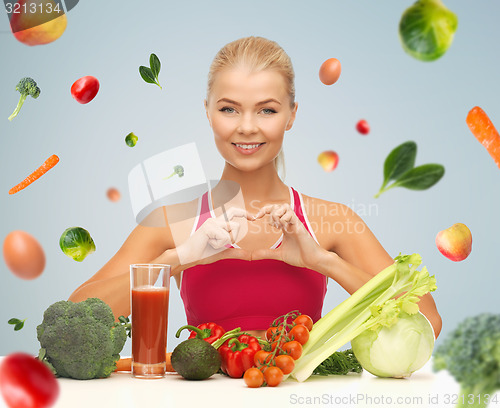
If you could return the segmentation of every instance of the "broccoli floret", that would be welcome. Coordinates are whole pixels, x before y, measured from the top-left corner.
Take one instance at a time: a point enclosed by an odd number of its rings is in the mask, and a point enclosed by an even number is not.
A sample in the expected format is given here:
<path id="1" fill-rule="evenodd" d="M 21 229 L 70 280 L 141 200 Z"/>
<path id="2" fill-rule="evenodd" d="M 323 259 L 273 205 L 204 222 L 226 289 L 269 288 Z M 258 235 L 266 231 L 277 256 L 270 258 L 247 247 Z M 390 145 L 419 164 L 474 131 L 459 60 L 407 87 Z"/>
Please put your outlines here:
<path id="1" fill-rule="evenodd" d="M 184 170 L 183 166 L 179 165 L 175 165 L 177 166 L 174 166 L 174 170 L 172 174 L 167 177 L 164 178 L 164 180 L 168 179 L 176 175 L 176 173 L 179 177 L 183 177 L 184 175 Z"/>
<path id="2" fill-rule="evenodd" d="M 58 376 L 78 379 L 107 378 L 116 368 L 116 361 L 120 358 L 119 354 L 123 348 L 127 337 L 125 327 L 115 322 L 112 310 L 105 302 L 97 298 L 90 298 L 82 302 L 60 301 L 53 304 L 44 312 L 43 321 L 37 328 L 37 336 L 41 346 L 45 351 L 46 361 L 52 365 Z"/>
<path id="3" fill-rule="evenodd" d="M 29 95 L 35 99 L 39 96 L 41 91 L 37 84 L 33 79 L 28 77 L 23 77 L 16 86 L 16 90 L 19 91 L 21 95 L 17 106 L 13 113 L 8 117 L 9 121 L 10 121 L 17 116 L 27 97 Z"/>
<path id="4" fill-rule="evenodd" d="M 446 368 L 460 385 L 461 389 L 459 402 L 457 407 L 486 407 L 488 403 L 488 394 L 491 399 L 496 391 L 500 390 L 500 314 L 483 313 L 466 319 L 458 325 L 454 331 L 450 333 L 435 351 L 433 359 L 433 367 L 435 372 Z"/>

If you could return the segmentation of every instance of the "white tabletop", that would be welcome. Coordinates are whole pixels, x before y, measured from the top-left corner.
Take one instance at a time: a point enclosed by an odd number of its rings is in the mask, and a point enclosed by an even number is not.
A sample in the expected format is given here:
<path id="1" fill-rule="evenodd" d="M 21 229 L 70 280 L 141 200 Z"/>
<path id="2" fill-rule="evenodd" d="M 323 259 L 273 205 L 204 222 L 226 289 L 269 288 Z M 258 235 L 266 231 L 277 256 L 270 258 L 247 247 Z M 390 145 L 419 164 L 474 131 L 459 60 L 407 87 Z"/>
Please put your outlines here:
<path id="1" fill-rule="evenodd" d="M 111 408 L 178 407 L 183 408 L 240 407 L 329 407 L 393 407 L 416 408 L 431 407 L 435 408 L 454 407 L 459 389 L 458 385 L 446 371 L 433 374 L 430 362 L 407 379 L 384 379 L 375 377 L 366 372 L 344 376 L 313 376 L 301 384 L 290 377 L 277 387 L 263 387 L 256 389 L 248 389 L 242 379 L 233 379 L 217 374 L 209 379 L 201 381 L 189 381 L 176 374 L 167 374 L 164 379 L 148 380 L 131 378 L 130 373 L 113 373 L 109 378 L 84 381 L 60 378 L 61 393 L 54 408 Z M 500 407 L 500 395 L 497 394 L 498 403 L 490 403 L 490 408 Z"/>

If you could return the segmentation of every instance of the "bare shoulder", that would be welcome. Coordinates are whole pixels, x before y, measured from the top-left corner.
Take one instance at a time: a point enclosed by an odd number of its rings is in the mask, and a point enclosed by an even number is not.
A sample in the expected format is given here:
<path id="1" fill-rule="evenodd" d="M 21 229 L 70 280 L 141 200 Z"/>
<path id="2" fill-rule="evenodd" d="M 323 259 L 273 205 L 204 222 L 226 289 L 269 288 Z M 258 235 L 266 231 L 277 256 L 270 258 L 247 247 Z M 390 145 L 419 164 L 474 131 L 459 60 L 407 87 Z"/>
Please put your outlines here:
<path id="1" fill-rule="evenodd" d="M 304 209 L 313 230 L 321 246 L 330 250 L 338 245 L 339 238 L 351 230 L 347 226 L 352 226 L 356 223 L 359 222 L 364 224 L 360 217 L 348 206 L 344 204 L 325 200 L 308 196 L 303 194 Z"/>

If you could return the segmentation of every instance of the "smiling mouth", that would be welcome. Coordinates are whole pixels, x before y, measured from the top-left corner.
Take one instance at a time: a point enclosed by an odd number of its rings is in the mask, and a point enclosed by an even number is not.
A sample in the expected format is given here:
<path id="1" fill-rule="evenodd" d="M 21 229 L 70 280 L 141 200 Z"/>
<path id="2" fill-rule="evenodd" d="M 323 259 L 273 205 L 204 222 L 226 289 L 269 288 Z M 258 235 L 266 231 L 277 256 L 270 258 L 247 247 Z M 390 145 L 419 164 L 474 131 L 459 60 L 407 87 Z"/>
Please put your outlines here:
<path id="1" fill-rule="evenodd" d="M 257 148 L 261 146 L 266 143 L 243 144 L 237 143 L 231 143 L 234 145 L 239 148 L 246 150 L 251 150 Z"/>

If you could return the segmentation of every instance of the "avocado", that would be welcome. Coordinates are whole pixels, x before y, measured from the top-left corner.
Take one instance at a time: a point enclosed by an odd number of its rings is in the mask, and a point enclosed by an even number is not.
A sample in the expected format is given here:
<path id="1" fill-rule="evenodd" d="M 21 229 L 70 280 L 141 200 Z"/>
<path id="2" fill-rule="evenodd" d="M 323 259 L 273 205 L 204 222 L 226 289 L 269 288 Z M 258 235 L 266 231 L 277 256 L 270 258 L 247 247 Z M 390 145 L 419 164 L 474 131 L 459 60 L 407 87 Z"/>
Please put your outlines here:
<path id="1" fill-rule="evenodd" d="M 218 371 L 221 365 L 221 358 L 218 351 L 209 343 L 199 338 L 192 338 L 182 342 L 173 350 L 171 358 L 171 363 L 174 369 L 183 377 L 190 380 L 200 380 L 207 379 Z"/>

